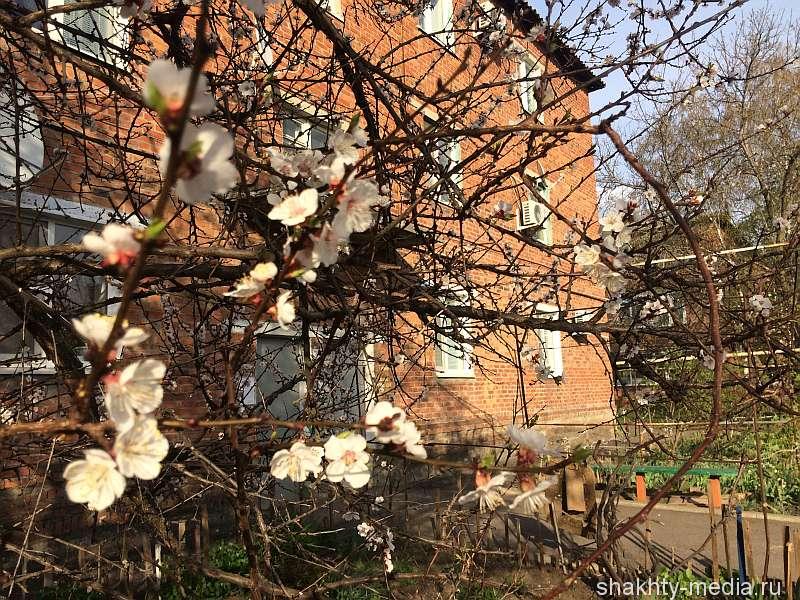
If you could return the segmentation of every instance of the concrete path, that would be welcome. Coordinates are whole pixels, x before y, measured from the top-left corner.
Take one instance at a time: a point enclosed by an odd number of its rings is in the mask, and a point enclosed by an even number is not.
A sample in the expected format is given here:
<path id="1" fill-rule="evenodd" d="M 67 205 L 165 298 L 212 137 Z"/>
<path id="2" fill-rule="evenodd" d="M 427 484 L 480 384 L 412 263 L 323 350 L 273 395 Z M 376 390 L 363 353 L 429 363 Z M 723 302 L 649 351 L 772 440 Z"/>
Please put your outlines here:
<path id="1" fill-rule="evenodd" d="M 650 516 L 651 550 L 657 564 L 670 566 L 674 557 L 678 562 L 687 557 L 703 545 L 710 533 L 710 520 L 707 508 L 666 504 L 656 506 Z M 800 517 L 769 514 L 768 519 L 769 549 L 769 577 L 782 578 L 784 566 L 783 548 L 785 527 L 800 531 Z M 748 575 L 762 576 L 767 546 L 762 513 L 745 511 L 744 518 L 750 525 L 755 574 L 749 571 Z M 626 558 L 643 562 L 645 544 L 643 527 L 638 527 L 637 531 L 627 536 L 623 546 Z M 727 522 L 730 569 L 738 569 L 736 537 L 736 522 L 734 513 Z M 711 566 L 711 541 L 692 559 L 699 571 Z M 634 501 L 619 501 L 618 516 L 620 520 L 633 516 L 642 506 Z M 717 530 L 717 541 L 720 566 L 726 567 L 726 556 L 721 525 Z"/>

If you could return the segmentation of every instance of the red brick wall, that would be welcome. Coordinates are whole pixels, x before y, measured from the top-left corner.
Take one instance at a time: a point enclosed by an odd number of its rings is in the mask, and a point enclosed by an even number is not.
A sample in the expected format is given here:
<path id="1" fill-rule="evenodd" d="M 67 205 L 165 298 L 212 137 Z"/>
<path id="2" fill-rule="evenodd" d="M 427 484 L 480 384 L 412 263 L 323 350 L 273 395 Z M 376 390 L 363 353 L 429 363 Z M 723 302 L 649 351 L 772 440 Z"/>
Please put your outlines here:
<path id="1" fill-rule="evenodd" d="M 524 397 L 529 416 L 541 411 L 541 419 L 553 422 L 585 422 L 606 419 L 610 413 L 611 390 L 608 364 L 598 347 L 580 345 L 563 337 L 564 383 L 538 382 L 529 370 L 521 376 L 514 366 L 491 361 L 492 353 L 478 347 L 476 357 L 486 368 L 470 379 L 438 379 L 433 371 L 433 351 L 430 344 L 420 358 L 421 364 L 401 374 L 405 399 L 421 398 L 412 408 L 431 430 L 443 432 L 503 427 L 515 417 L 519 420 Z M 86 77 L 72 72 L 72 77 L 98 89 L 95 99 L 82 109 L 93 116 L 88 134 L 113 142 L 114 136 L 131 128 L 138 134 L 125 142 L 128 153 L 100 144 L 89 144 L 90 169 L 83 158 L 82 144 L 56 130 L 47 128 L 45 135 L 48 156 L 54 158 L 56 148 L 67 154 L 61 166 L 42 177 L 31 191 L 115 207 L 124 212 L 132 212 L 156 194 L 160 179 L 154 159 L 164 134 L 148 112 L 135 111 L 131 102 L 116 100 L 95 82 L 86 83 Z M 343 0 L 345 19 L 339 25 L 353 40 L 353 48 L 372 57 L 385 57 L 380 67 L 420 91 L 420 95 L 435 95 L 441 81 L 448 81 L 459 68 L 464 68 L 448 85 L 451 91 L 516 75 L 516 61 L 497 56 L 473 82 L 479 67 L 477 48 L 467 33 L 458 36 L 454 53 L 444 52 L 438 44 L 422 35 L 414 18 L 406 18 L 393 25 L 370 19 L 351 2 Z M 574 168 L 558 172 L 562 178 L 551 198 L 566 216 L 591 220 L 597 206 L 590 137 L 572 136 L 550 150 L 542 165 L 548 172 L 575 161 Z M 520 106 L 516 90 L 506 86 L 489 86 L 466 97 L 467 117 L 479 118 L 491 107 L 485 126 L 513 124 L 520 120 Z M 316 95 L 333 91 L 338 99 L 330 108 L 345 116 L 356 108 L 350 88 L 330 90 L 324 82 L 289 85 L 297 73 L 275 77 L 279 84 L 313 101 Z M 202 397 L 194 392 L 196 373 L 190 365 L 175 376 L 174 401 L 165 405 L 184 415 L 202 412 Z M 482 155 L 474 162 L 474 170 L 499 169 L 519 162 L 524 155 L 526 138 L 522 135 L 507 145 L 501 156 Z M 582 90 L 567 97 L 560 108 L 550 110 L 545 123 L 551 123 L 566 110 L 577 116 L 588 114 L 588 96 Z M 589 282 L 582 279 L 573 286 L 572 309 L 597 303 L 603 294 Z M 202 241 L 210 239 L 220 230 L 215 211 L 196 211 Z M 132 191 L 119 182 L 119 165 L 135 166 L 142 181 Z M 40 100 L 52 108 L 60 101 L 53 77 L 45 78 Z M 482 238 L 485 228 L 473 220 L 463 222 L 466 242 Z M 468 275 L 477 283 L 509 287 L 510 279 L 498 282 L 476 268 Z M 148 318 L 160 319 L 164 309 L 157 295 L 144 303 Z M 523 191 L 519 188 L 502 193 L 483 204 L 482 215 L 498 200 L 516 200 Z M 305 40 L 319 56 L 330 52 L 330 44 L 319 35 Z M 529 265 L 538 262 L 547 267 L 550 259 L 531 247 L 522 254 Z M 483 176 L 466 172 L 462 181 L 465 194 L 470 195 Z M 300 18 L 294 17 L 280 26 L 278 38 L 288 39 Z M 563 243 L 567 225 L 556 220 L 554 227 L 555 244 Z M 186 224 L 179 223 L 170 230 L 177 240 L 186 235 Z M 169 339 L 155 339 L 150 351 L 169 348 Z M 561 77 L 556 86 L 560 93 L 571 88 L 573 84 Z M 465 158 L 478 146 L 464 141 L 461 152 Z M 62 125 L 78 126 L 69 111 L 65 111 Z M 490 340 L 486 343 L 497 350 L 509 339 Z M 218 30 L 222 44 L 232 43 L 227 31 Z M 222 60 L 210 64 L 211 71 L 225 71 Z M 381 113 L 383 128 L 392 130 L 388 114 Z M 508 235 L 503 241 L 517 247 L 520 242 Z M 324 69 L 324 61 L 304 68 Z M 558 267 L 563 272 L 569 269 L 568 261 Z M 467 47 L 472 47 L 472 58 L 467 58 Z"/>

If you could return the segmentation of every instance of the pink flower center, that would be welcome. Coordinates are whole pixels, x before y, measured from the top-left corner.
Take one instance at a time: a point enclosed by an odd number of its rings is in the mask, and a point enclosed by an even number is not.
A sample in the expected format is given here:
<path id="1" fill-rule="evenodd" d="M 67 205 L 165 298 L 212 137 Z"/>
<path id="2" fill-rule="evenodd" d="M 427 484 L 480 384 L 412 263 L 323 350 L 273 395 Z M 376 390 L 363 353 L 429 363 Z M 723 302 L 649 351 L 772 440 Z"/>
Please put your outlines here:
<path id="1" fill-rule="evenodd" d="M 346 465 L 350 466 L 358 461 L 358 457 L 356 453 L 351 450 L 347 450 L 344 454 L 342 458 Z"/>

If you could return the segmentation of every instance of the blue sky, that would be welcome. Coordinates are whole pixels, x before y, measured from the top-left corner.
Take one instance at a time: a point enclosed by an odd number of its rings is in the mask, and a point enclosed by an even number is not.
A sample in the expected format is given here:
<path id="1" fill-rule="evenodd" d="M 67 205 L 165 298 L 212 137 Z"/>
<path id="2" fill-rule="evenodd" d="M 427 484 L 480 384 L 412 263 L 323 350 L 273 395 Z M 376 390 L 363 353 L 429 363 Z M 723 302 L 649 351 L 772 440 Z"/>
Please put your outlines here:
<path id="1" fill-rule="evenodd" d="M 722 30 L 723 32 L 735 29 L 737 23 L 743 16 L 752 11 L 767 8 L 775 12 L 784 11 L 787 16 L 787 21 L 791 18 L 800 18 L 800 0 L 750 0 L 740 8 L 735 11 L 735 19 L 728 23 Z M 591 104 L 594 109 L 604 106 L 612 99 L 618 98 L 621 92 L 628 89 L 627 81 L 618 73 L 606 79 L 606 88 L 591 94 Z M 625 31 L 618 36 L 620 44 L 624 44 Z M 718 11 L 720 6 L 710 6 L 709 13 Z M 665 23 L 662 31 L 655 30 L 656 34 L 665 34 L 667 30 Z M 531 3 L 536 5 L 539 0 L 535 0 Z"/>

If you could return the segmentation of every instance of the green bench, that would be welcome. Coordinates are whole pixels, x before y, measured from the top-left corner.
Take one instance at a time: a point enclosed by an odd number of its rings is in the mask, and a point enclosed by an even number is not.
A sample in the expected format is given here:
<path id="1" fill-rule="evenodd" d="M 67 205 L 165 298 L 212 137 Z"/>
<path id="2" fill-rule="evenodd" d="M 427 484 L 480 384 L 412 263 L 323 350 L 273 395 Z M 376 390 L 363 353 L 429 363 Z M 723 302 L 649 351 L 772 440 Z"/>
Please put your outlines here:
<path id="1" fill-rule="evenodd" d="M 638 502 L 647 502 L 647 492 L 645 478 L 646 473 L 674 475 L 678 471 L 678 467 L 662 465 L 633 465 L 629 464 L 611 465 L 598 464 L 593 466 L 594 470 L 602 472 L 635 473 L 636 479 L 636 497 Z M 703 476 L 708 478 L 708 492 L 709 502 L 716 508 L 721 507 L 721 492 L 720 477 L 734 477 L 738 474 L 738 470 L 733 468 L 701 467 L 695 467 L 688 470 L 685 475 Z"/>

